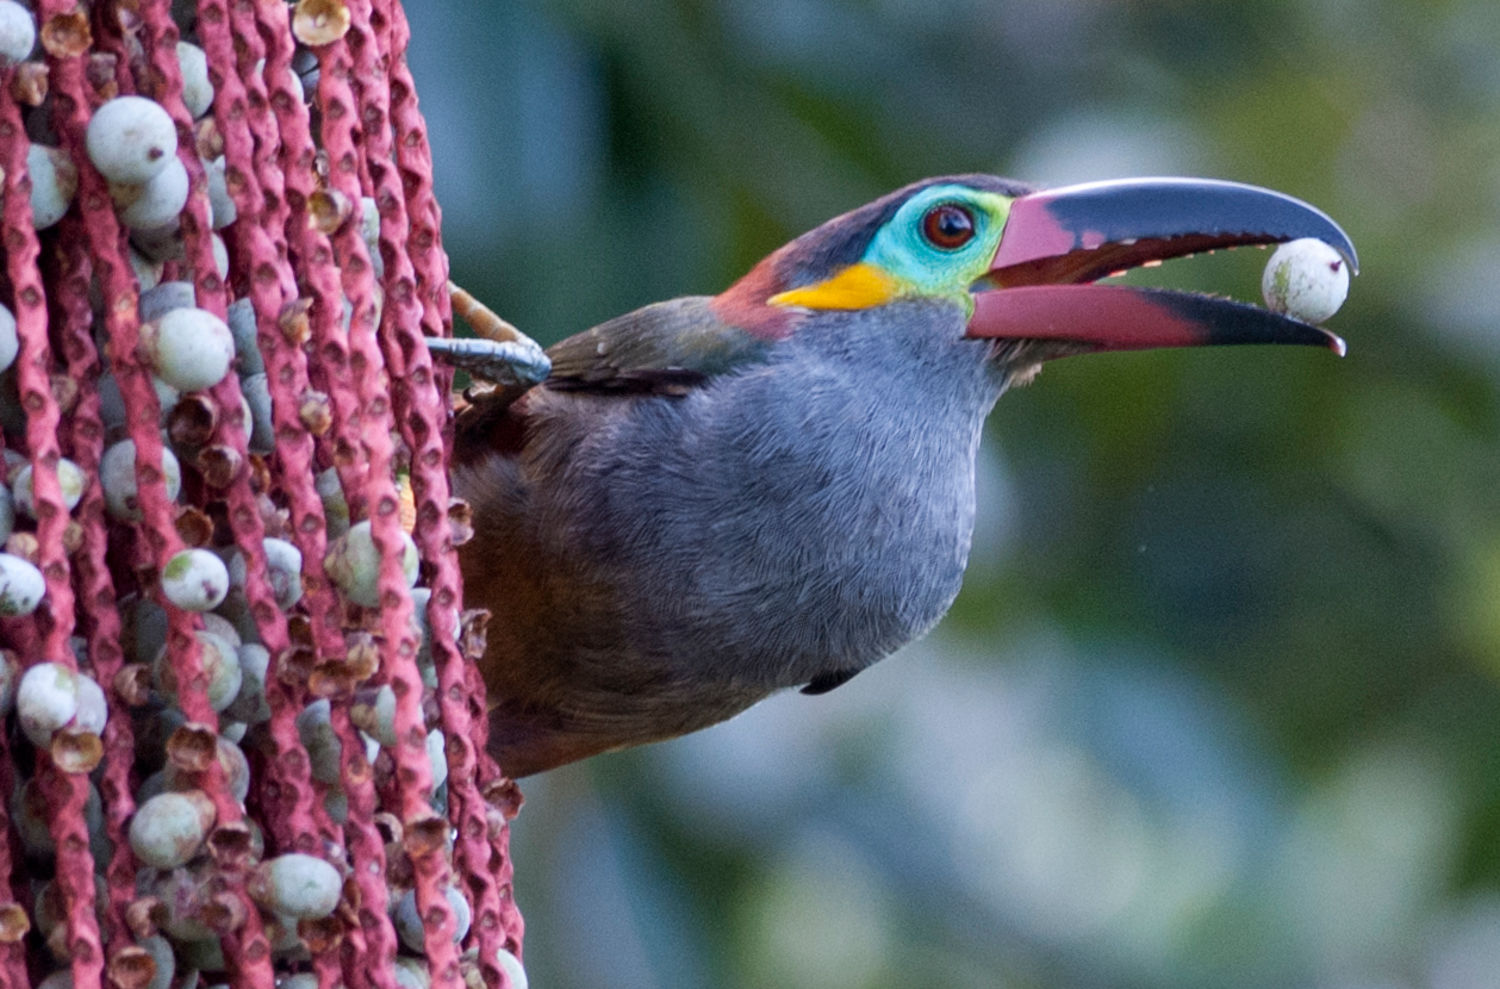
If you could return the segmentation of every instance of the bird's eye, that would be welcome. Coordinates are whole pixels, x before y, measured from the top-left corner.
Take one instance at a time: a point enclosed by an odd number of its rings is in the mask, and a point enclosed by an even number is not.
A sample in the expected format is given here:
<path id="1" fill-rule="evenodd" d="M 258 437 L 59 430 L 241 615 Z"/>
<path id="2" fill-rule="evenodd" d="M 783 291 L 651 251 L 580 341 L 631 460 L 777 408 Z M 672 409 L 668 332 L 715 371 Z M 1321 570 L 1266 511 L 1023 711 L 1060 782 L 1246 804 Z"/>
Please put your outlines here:
<path id="1" fill-rule="evenodd" d="M 973 238 L 975 231 L 974 217 L 966 207 L 953 203 L 944 203 L 933 207 L 923 216 L 922 227 L 923 235 L 933 246 L 945 250 L 954 250 L 963 246 Z"/>

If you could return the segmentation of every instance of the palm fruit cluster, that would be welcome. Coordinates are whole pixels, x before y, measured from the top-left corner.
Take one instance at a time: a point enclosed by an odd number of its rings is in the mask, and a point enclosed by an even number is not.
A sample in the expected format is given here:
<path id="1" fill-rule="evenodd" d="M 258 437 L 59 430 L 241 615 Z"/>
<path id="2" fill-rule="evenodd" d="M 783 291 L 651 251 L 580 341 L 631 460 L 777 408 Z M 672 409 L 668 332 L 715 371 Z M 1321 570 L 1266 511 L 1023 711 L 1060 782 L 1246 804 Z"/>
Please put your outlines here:
<path id="1" fill-rule="evenodd" d="M 484 752 L 483 690 L 472 660 L 483 648 L 483 614 L 463 612 L 454 546 L 468 536 L 466 507 L 450 498 L 446 473 L 450 378 L 433 365 L 422 338 L 450 332 L 448 289 L 425 130 L 403 55 L 409 30 L 397 0 L 0 0 L 0 238 L 0 452 L 0 985 L 85 988 L 525 986 L 506 837 L 521 797 Z"/>

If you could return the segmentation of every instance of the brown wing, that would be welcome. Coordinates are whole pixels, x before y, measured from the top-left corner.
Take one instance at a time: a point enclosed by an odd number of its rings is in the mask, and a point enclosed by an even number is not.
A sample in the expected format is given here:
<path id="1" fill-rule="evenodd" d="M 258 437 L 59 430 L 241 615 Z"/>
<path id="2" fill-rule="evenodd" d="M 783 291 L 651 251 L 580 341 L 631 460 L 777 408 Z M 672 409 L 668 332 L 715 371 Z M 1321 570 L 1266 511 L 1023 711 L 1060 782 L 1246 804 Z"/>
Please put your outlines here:
<path id="1" fill-rule="evenodd" d="M 680 396 L 737 367 L 762 360 L 770 343 L 719 319 L 710 306 L 710 297 L 692 296 L 654 304 L 616 318 L 557 343 L 546 351 L 552 363 L 551 375 L 540 387 L 555 392 L 584 392 L 600 394 Z M 524 440 L 524 420 L 529 389 L 497 388 L 468 394 L 469 406 L 461 411 L 456 422 L 456 457 L 461 460 L 488 452 L 518 453 Z"/>

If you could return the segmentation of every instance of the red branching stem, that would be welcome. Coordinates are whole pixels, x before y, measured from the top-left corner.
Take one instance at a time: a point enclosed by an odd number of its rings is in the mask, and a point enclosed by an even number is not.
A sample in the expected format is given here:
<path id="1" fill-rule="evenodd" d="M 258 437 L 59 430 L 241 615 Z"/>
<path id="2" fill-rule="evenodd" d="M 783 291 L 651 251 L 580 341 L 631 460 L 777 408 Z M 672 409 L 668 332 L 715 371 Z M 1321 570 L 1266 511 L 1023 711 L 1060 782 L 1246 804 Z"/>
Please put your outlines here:
<path id="1" fill-rule="evenodd" d="M 382 22 L 388 85 L 367 86 L 365 119 L 376 117 L 388 91 L 394 148 L 388 145 L 385 130 L 365 134 L 381 219 L 381 247 L 387 263 L 386 353 L 393 372 L 397 418 L 411 452 L 411 475 L 416 504 L 415 538 L 425 560 L 431 563 L 428 619 L 449 768 L 449 817 L 457 833 L 455 853 L 458 874 L 464 878 L 473 907 L 470 941 L 477 947 L 482 970 L 489 984 L 502 985 L 505 977 L 496 960 L 498 949 L 511 937 L 520 945 L 519 913 L 507 924 L 499 891 L 494 859 L 508 863 L 504 833 L 490 843 L 485 804 L 477 782 L 478 754 L 483 751 L 486 719 L 471 717 L 465 661 L 456 644 L 462 585 L 452 547 L 444 437 L 448 413 L 448 376 L 438 376 L 419 332 L 445 336 L 449 322 L 446 259 L 439 240 L 439 215 L 431 187 L 431 163 L 424 126 L 404 58 L 408 32 L 399 4 L 376 0 L 377 21 Z M 393 297 L 420 309 L 417 327 L 410 318 L 396 318 Z M 394 159 L 399 175 L 388 166 Z"/>
<path id="2" fill-rule="evenodd" d="M 115 56 L 114 80 L 121 94 L 136 93 L 135 74 L 140 67 L 132 58 L 132 50 L 125 42 L 116 11 L 109 4 L 94 4 L 92 12 L 92 34 L 95 51 Z"/>
<path id="3" fill-rule="evenodd" d="M 85 153 L 84 138 L 89 112 L 83 55 L 50 60 L 54 125 L 79 174 L 76 208 L 80 211 L 105 304 L 105 331 L 110 343 L 111 365 L 127 411 L 127 427 L 136 451 L 137 502 L 143 518 L 136 530 L 158 565 L 181 548 L 162 467 L 164 447 L 158 424 L 160 410 L 148 371 L 137 353 L 139 345 L 138 295 L 136 281 L 126 262 L 126 248 L 104 180 L 92 166 Z M 199 646 L 194 635 L 195 619 L 176 609 L 169 609 L 168 647 L 184 712 L 191 719 L 214 718 L 207 702 Z M 69 0 L 42 0 L 37 13 L 42 21 L 71 10 Z"/>
<path id="4" fill-rule="evenodd" d="M 95 908 L 94 862 L 90 849 L 85 807 L 89 792 L 88 776 L 82 773 L 65 773 L 48 757 L 38 758 L 37 777 L 46 799 L 50 831 L 56 846 L 56 883 L 62 893 L 73 984 L 77 989 L 98 989 L 101 985 L 103 954 Z"/>
<path id="5" fill-rule="evenodd" d="M 335 245 L 340 257 L 344 291 L 352 308 L 348 337 L 351 370 L 362 410 L 360 440 L 369 469 L 365 510 L 381 560 L 377 585 L 380 602 L 381 660 L 396 697 L 394 756 L 402 824 L 409 829 L 431 818 L 432 776 L 426 749 L 421 680 L 415 661 L 418 644 L 413 631 L 411 598 L 402 570 L 402 534 L 398 499 L 392 479 L 391 384 L 377 334 L 373 273 L 358 224 L 347 219 L 335 230 Z M 365 140 L 366 161 L 373 174 L 389 123 L 382 101 L 365 103 L 358 114 L 350 78 L 378 79 L 368 2 L 350 2 L 351 26 L 346 40 L 326 46 L 319 52 L 323 147 L 329 159 L 328 186 L 355 208 L 361 201 L 359 146 Z M 450 872 L 441 843 L 412 851 L 416 902 L 424 927 L 424 947 L 435 986 L 458 987 L 461 981 L 453 936 L 455 922 L 444 893 Z M 410 277 L 385 300 L 389 319 L 406 320 L 416 334 L 419 314 L 410 308 Z"/>
<path id="6" fill-rule="evenodd" d="M 310 584 L 314 602 L 327 593 L 321 567 L 323 515 L 312 481 L 313 440 L 297 419 L 298 396 L 306 389 L 305 357 L 279 331 L 277 321 L 296 297 L 296 285 L 287 252 L 284 183 L 277 157 L 281 145 L 268 106 L 265 78 L 284 78 L 285 66 L 269 66 L 262 77 L 256 64 L 264 52 L 253 12 L 237 5 L 234 23 L 220 0 L 207 0 L 199 5 L 199 38 L 213 65 L 223 66 L 223 80 L 216 91 L 215 118 L 225 145 L 226 183 L 239 214 L 233 230 L 237 270 L 246 272 L 243 291 L 255 311 L 261 352 L 267 367 L 277 439 L 277 474 L 293 508 L 294 538 L 304 556 L 304 584 Z M 322 853 L 338 837 L 309 780 L 307 756 L 295 729 L 295 716 L 304 701 L 280 673 L 291 643 L 285 617 L 276 605 L 267 577 L 261 518 L 247 483 L 231 488 L 230 522 L 247 563 L 247 596 L 261 640 L 273 657 L 267 685 L 273 708 L 272 734 L 277 755 L 265 767 L 279 797 L 272 810 L 273 833 L 280 847 Z M 336 643 L 336 631 L 327 628 L 327 606 L 312 610 L 320 653 Z M 243 431 L 222 430 L 218 441 L 244 455 Z M 225 389 L 224 401 L 239 401 Z"/>
<path id="7" fill-rule="evenodd" d="M 180 74 L 173 51 L 178 34 L 170 18 L 170 5 L 163 0 L 146 0 L 139 9 L 147 30 L 146 46 L 152 69 L 161 74 L 162 88 L 152 96 L 171 113 L 179 134 L 179 154 L 193 182 L 188 204 L 182 215 L 182 229 L 191 267 L 198 273 L 198 304 L 222 317 L 224 313 L 223 286 L 213 268 L 211 248 L 203 235 L 208 210 L 201 166 L 192 150 L 190 127 L 183 124 L 188 115 L 182 103 Z M 158 568 L 184 547 L 175 527 L 175 507 L 167 496 L 163 476 L 153 466 L 163 461 L 159 426 L 135 410 L 157 409 L 157 403 L 140 401 L 151 388 L 146 368 L 138 358 L 139 334 L 138 313 L 130 313 L 131 318 L 119 321 L 123 336 L 111 329 L 110 336 L 116 376 L 129 414 L 127 423 L 136 446 L 143 528 Z M 196 617 L 163 601 L 170 620 L 169 653 L 177 680 L 177 703 L 189 720 L 217 728 L 218 718 L 208 700 L 205 677 L 197 648 L 179 649 L 172 642 L 183 634 L 189 639 L 200 624 Z M 205 285 L 201 278 L 205 257 L 214 280 Z M 91 165 L 80 169 L 92 172 Z M 190 651 L 192 662 L 185 661 Z"/>
<path id="8" fill-rule="evenodd" d="M 144 30 L 141 38 L 150 71 L 148 75 L 158 84 L 148 94 L 165 108 L 174 121 L 178 134 L 178 156 L 187 170 L 191 182 L 188 202 L 179 219 L 188 266 L 195 286 L 197 306 L 223 318 L 226 311 L 226 286 L 218 271 L 213 254 L 211 215 L 205 171 L 195 149 L 191 116 L 182 100 L 182 78 L 176 49 L 179 33 L 171 14 L 171 0 L 140 0 L 140 15 Z"/>
<path id="9" fill-rule="evenodd" d="M 307 314 L 316 362 L 309 365 L 302 351 L 282 331 L 283 316 L 294 326 L 299 319 L 287 309 L 272 313 L 257 307 L 258 339 L 269 377 L 277 435 L 277 453 L 283 481 L 292 485 L 292 533 L 303 553 L 303 583 L 315 621 L 314 636 L 326 649 L 339 647 L 329 632 L 317 632 L 318 614 L 332 622 L 339 606 L 323 572 L 322 558 L 325 541 L 321 503 L 299 487 L 315 468 L 314 457 L 317 447 L 287 446 L 289 434 L 299 429 L 285 413 L 292 411 L 315 370 L 324 378 L 315 384 L 329 395 L 336 423 L 351 414 L 355 401 L 347 377 L 347 355 L 337 333 L 341 296 L 331 245 L 312 224 L 307 205 L 316 185 L 316 153 L 307 109 L 290 83 L 291 30 L 287 6 L 275 0 L 257 0 L 254 9 L 260 35 L 267 43 L 265 80 L 278 139 L 273 146 L 284 186 L 285 210 L 283 228 L 289 256 L 295 259 L 302 291 L 311 295 Z M 281 766 L 279 815 L 297 851 L 319 852 L 314 835 L 331 834 L 331 825 L 310 780 L 308 760 L 296 730 L 296 715 L 305 702 L 305 691 L 296 694 L 281 673 L 283 655 L 273 654 L 267 689 L 272 711 L 270 729 Z M 340 444 L 336 437 L 332 459 L 357 465 L 353 444 Z M 222 19 L 212 31 L 227 31 Z"/>
<path id="10" fill-rule="evenodd" d="M 352 989 L 394 989 L 395 983 L 393 970 L 397 939 L 388 912 L 389 893 L 386 882 L 387 859 L 383 840 L 374 823 L 377 801 L 371 766 L 364 753 L 362 741 L 350 722 L 347 703 L 336 702 L 331 705 L 331 721 L 341 746 L 341 784 L 347 797 L 347 821 L 345 827 L 355 871 L 354 878 L 360 890 L 359 927 L 345 935 L 359 939 L 361 964 L 346 966 L 345 975 Z"/>
<path id="11" fill-rule="evenodd" d="M 303 367 L 300 354 L 281 337 L 276 322 L 296 295 L 283 232 L 287 218 L 277 157 L 279 146 L 258 65 L 260 47 L 255 23 L 246 9 L 236 10 L 242 25 L 236 32 L 223 3 L 207 0 L 199 5 L 199 39 L 222 75 L 215 98 L 215 119 L 225 144 L 226 184 L 236 204 L 238 218 L 234 225 L 237 270 L 247 272 L 245 289 L 256 314 L 259 335 L 272 377 L 273 414 L 284 445 L 279 474 L 299 511 L 305 553 L 308 527 L 320 533 L 324 522 L 311 479 L 311 438 L 295 424 L 296 394 L 284 385 Z M 245 592 L 259 637 L 273 658 L 266 686 L 273 705 L 272 734 L 275 756 L 265 767 L 278 799 L 266 801 L 278 846 L 343 858 L 336 833 L 309 780 L 307 755 L 297 735 L 295 721 L 302 699 L 282 671 L 292 645 L 285 616 L 277 606 L 269 581 L 264 549 L 264 525 L 254 493 L 243 474 L 226 490 L 231 530 L 247 564 Z M 220 424 L 214 440 L 248 463 L 246 435 L 240 423 L 228 416 Z M 213 391 L 221 409 L 240 407 L 239 381 L 230 377 Z M 325 954 L 316 962 L 323 984 L 334 982 L 338 964 Z"/>
<path id="12" fill-rule="evenodd" d="M 278 322 L 299 296 L 286 235 L 291 212 L 287 197 L 287 182 L 279 158 L 284 141 L 306 140 L 309 166 L 311 142 L 304 109 L 302 127 L 281 132 L 272 105 L 302 105 L 292 82 L 290 36 L 281 7 L 282 26 L 270 25 L 246 5 L 236 4 L 226 25 L 221 0 L 206 0 L 200 20 L 200 36 L 216 65 L 238 54 L 245 102 L 243 127 L 238 126 L 232 110 L 220 127 L 226 142 L 226 159 L 236 176 L 225 178 L 243 221 L 234 223 L 233 230 L 247 280 L 242 297 L 249 297 L 256 315 L 259 346 L 273 398 L 272 408 L 275 431 L 274 468 L 290 510 L 291 537 L 303 555 L 303 600 L 313 624 L 313 638 L 321 655 L 334 655 L 342 649 L 339 601 L 323 570 L 327 533 L 323 507 L 314 484 L 316 466 L 314 438 L 297 414 L 301 400 L 311 387 L 306 353 L 287 339 Z M 239 162 L 250 161 L 254 170 L 243 174 Z M 265 58 L 264 72 L 255 71 L 256 63 Z"/>
<path id="13" fill-rule="evenodd" d="M 235 42 L 223 0 L 206 0 L 199 4 L 198 41 L 221 73 L 215 92 L 214 117 L 224 143 L 226 185 L 237 208 L 238 219 L 233 225 L 232 234 L 238 270 L 248 270 L 247 290 L 259 321 L 271 322 L 295 295 L 295 283 L 289 268 L 283 242 L 279 249 L 273 224 L 285 217 L 262 211 L 261 167 L 248 169 L 256 155 L 274 157 L 274 137 L 269 148 L 258 148 L 248 125 L 249 85 L 260 88 L 259 103 L 264 104 L 264 88 L 251 68 L 236 64 Z M 231 506 L 231 519 L 240 551 L 246 555 L 249 580 L 257 586 L 251 594 L 252 614 L 263 645 L 275 656 L 290 645 L 286 616 L 276 608 L 267 581 L 261 521 L 252 501 L 248 504 L 242 499 Z M 231 446 L 242 459 L 248 453 L 243 428 L 223 429 L 214 439 Z M 305 432 L 292 440 L 292 454 L 312 443 Z M 239 398 L 237 388 L 233 394 L 214 392 L 222 407 Z M 230 491 L 247 492 L 243 473 L 230 486 Z M 257 43 L 253 33 L 241 39 L 242 46 Z M 276 410 L 286 415 L 286 400 L 276 403 Z M 247 508 L 254 521 L 242 518 Z M 271 180 L 279 186 L 279 175 Z"/>
<path id="14" fill-rule="evenodd" d="M 12 845 L 12 829 L 7 801 L 0 801 L 0 904 L 16 903 L 16 891 L 11 884 L 12 875 L 21 880 L 22 890 L 27 888 L 23 872 L 16 870 L 17 857 Z M 20 940 L 9 943 L 0 943 L 0 985 L 22 987 L 28 986 L 25 946 Z M 0 732 L 0 792 L 11 794 L 17 783 L 14 763 L 7 732 Z"/>
<path id="15" fill-rule="evenodd" d="M 31 184 L 26 168 L 28 142 L 17 104 L 0 99 L 0 165 L 4 170 L 3 239 L 20 347 L 16 363 L 19 393 L 27 415 L 26 440 L 31 461 L 33 513 L 37 521 L 38 564 L 45 579 L 45 596 L 35 618 L 41 637 L 40 650 L 29 654 L 33 661 L 49 661 L 77 669 L 68 639 L 73 630 L 74 602 L 64 536 L 69 520 L 58 478 L 60 411 L 52 390 L 46 299 L 38 266 L 39 247 L 31 216 Z M 94 911 L 94 867 L 83 810 L 89 786 L 86 774 L 60 772 L 47 753 L 38 753 L 37 776 L 47 803 L 49 828 L 57 849 L 57 886 L 61 890 L 74 987 L 98 989 L 103 963 L 99 928 Z M 0 80 L 9 89 L 12 74 L 8 70 Z"/>
<path id="16" fill-rule="evenodd" d="M 52 59 L 53 123 L 79 171 L 78 205 L 105 302 L 105 329 L 111 345 L 111 363 L 127 412 L 127 426 L 136 451 L 137 502 L 143 519 L 137 530 L 158 568 L 183 546 L 174 526 L 175 512 L 167 493 L 163 467 L 164 449 L 158 424 L 159 408 L 148 372 L 138 357 L 139 335 L 136 282 L 125 261 L 126 250 L 104 181 L 88 160 L 83 143 L 89 112 L 82 56 Z M 218 721 L 208 701 L 199 645 L 195 637 L 197 616 L 169 607 L 167 657 L 176 679 L 178 704 L 189 719 L 214 726 Z M 222 774 L 214 763 L 202 782 L 207 791 L 224 796 Z M 44 0 L 38 12 L 44 21 L 69 9 L 62 0 Z M 83 901 L 92 922 L 93 883 L 90 863 Z M 64 878 L 63 843 L 59 842 L 59 880 Z M 65 815 L 81 823 L 81 813 Z M 78 985 L 78 963 L 75 959 L 75 985 Z M 97 968 L 91 984 L 97 986 Z"/>
<path id="17" fill-rule="evenodd" d="M 104 445 L 104 432 L 97 389 L 81 387 L 64 436 L 70 456 L 89 480 L 73 516 L 82 531 L 81 545 L 74 557 L 80 623 L 86 642 L 91 674 L 104 690 L 110 712 L 102 738 L 104 751 L 99 777 L 106 835 L 114 850 L 105 870 L 109 902 L 104 921 L 105 946 L 113 952 L 126 936 L 124 909 L 133 898 L 137 863 L 125 836 L 127 824 L 136 807 L 129 779 L 135 756 L 135 733 L 114 679 L 124 663 L 121 616 L 115 586 L 106 561 L 107 540 L 103 492 L 97 478 Z M 64 234 L 59 240 L 61 257 L 53 294 L 61 320 L 58 330 L 67 378 L 76 382 L 96 381 L 102 365 L 90 331 L 92 314 L 89 298 L 89 282 L 92 272 L 80 219 L 71 215 L 64 218 Z"/>
<path id="18" fill-rule="evenodd" d="M 48 336 L 46 298 L 38 265 L 39 245 L 32 223 L 30 202 L 31 184 L 25 165 L 29 143 L 16 104 L 0 100 L 0 167 L 4 167 L 4 245 L 6 270 L 11 283 L 20 349 L 15 365 L 20 402 L 27 415 L 26 440 L 32 468 L 32 500 L 37 521 L 38 565 L 46 581 L 45 605 L 36 612 L 37 626 L 42 635 L 42 655 L 29 657 L 34 661 L 46 660 L 77 668 L 68 644 L 74 613 L 69 563 L 64 547 L 64 533 L 69 521 L 68 508 L 64 505 L 57 470 L 61 454 L 57 438 L 60 411 L 51 386 L 52 357 Z M 8 86 L 12 73 L 6 72 L 1 80 Z"/>
<path id="19" fill-rule="evenodd" d="M 152 76 L 160 84 L 153 96 L 169 112 L 178 130 L 178 153 L 191 179 L 190 196 L 179 219 L 188 263 L 193 278 L 197 305 L 223 319 L 227 311 L 226 288 L 213 257 L 210 211 L 204 170 L 194 147 L 192 119 L 182 99 L 182 83 L 176 47 L 179 34 L 171 15 L 171 0 L 144 0 L 140 7 L 143 45 Z M 227 488 L 230 526 L 240 550 L 249 562 L 246 591 L 259 627 L 268 603 L 272 614 L 280 618 L 265 573 L 262 526 L 249 485 L 240 480 Z M 269 947 L 258 912 L 244 885 L 243 874 L 224 874 L 242 905 L 245 921 L 240 929 L 221 939 L 226 961 L 246 985 L 268 986 L 273 982 Z M 220 411 L 213 441 L 234 451 L 243 462 L 247 445 L 244 426 L 236 414 L 242 408 L 238 380 L 232 373 L 210 391 Z M 244 809 L 229 790 L 217 760 L 210 760 L 206 769 L 197 774 L 197 784 L 214 804 L 217 826 L 237 824 L 244 818 Z M 208 701 L 206 689 L 183 690 L 192 671 L 172 656 L 178 680 L 178 704 L 190 720 L 218 729 L 218 717 Z M 172 625 L 196 623 L 196 619 L 164 601 Z M 234 77 L 226 71 L 223 84 L 230 84 Z M 168 556 L 157 557 L 163 566 Z"/>
<path id="20" fill-rule="evenodd" d="M 423 304 L 423 328 L 428 335 L 451 334 L 451 305 L 448 287 L 449 264 L 441 243 L 441 212 L 433 188 L 433 165 L 425 121 L 419 109 L 416 89 L 405 56 L 410 37 L 410 29 L 399 0 L 376 0 L 376 8 L 385 14 L 392 123 L 394 127 L 396 160 L 406 195 L 406 206 L 410 222 L 410 234 L 405 247 L 416 272 L 418 296 Z M 440 395 L 445 396 L 451 391 L 453 371 L 444 365 L 433 368 Z"/>

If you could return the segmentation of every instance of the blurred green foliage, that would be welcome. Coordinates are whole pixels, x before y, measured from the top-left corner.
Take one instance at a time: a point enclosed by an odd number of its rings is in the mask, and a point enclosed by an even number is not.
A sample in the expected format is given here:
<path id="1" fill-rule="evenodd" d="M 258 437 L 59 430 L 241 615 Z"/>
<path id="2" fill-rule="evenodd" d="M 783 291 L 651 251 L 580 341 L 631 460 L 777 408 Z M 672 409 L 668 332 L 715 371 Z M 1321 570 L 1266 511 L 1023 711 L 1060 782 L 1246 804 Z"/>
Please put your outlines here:
<path id="1" fill-rule="evenodd" d="M 559 987 L 1369 986 L 1462 988 L 1500 985 L 1500 214 L 1500 7 L 1491 0 L 1244 0 L 1231 4 L 946 0 L 564 0 L 500 3 L 414 2 L 414 66 L 432 131 L 454 277 L 546 343 L 657 298 L 720 290 L 773 247 L 827 218 L 921 175 L 984 169 L 1046 184 L 1137 174 L 1202 174 L 1272 186 L 1320 205 L 1358 244 L 1364 269 L 1332 327 L 1350 339 L 1350 357 L 1275 351 L 1158 353 L 1065 360 L 1001 402 L 988 427 L 980 523 L 965 592 L 939 632 L 825 698 L 778 697 L 720 729 L 530 780 L 514 846 L 532 985 Z M 1247 251 L 1177 262 L 1130 278 L 1256 298 L 1262 253 Z"/>

